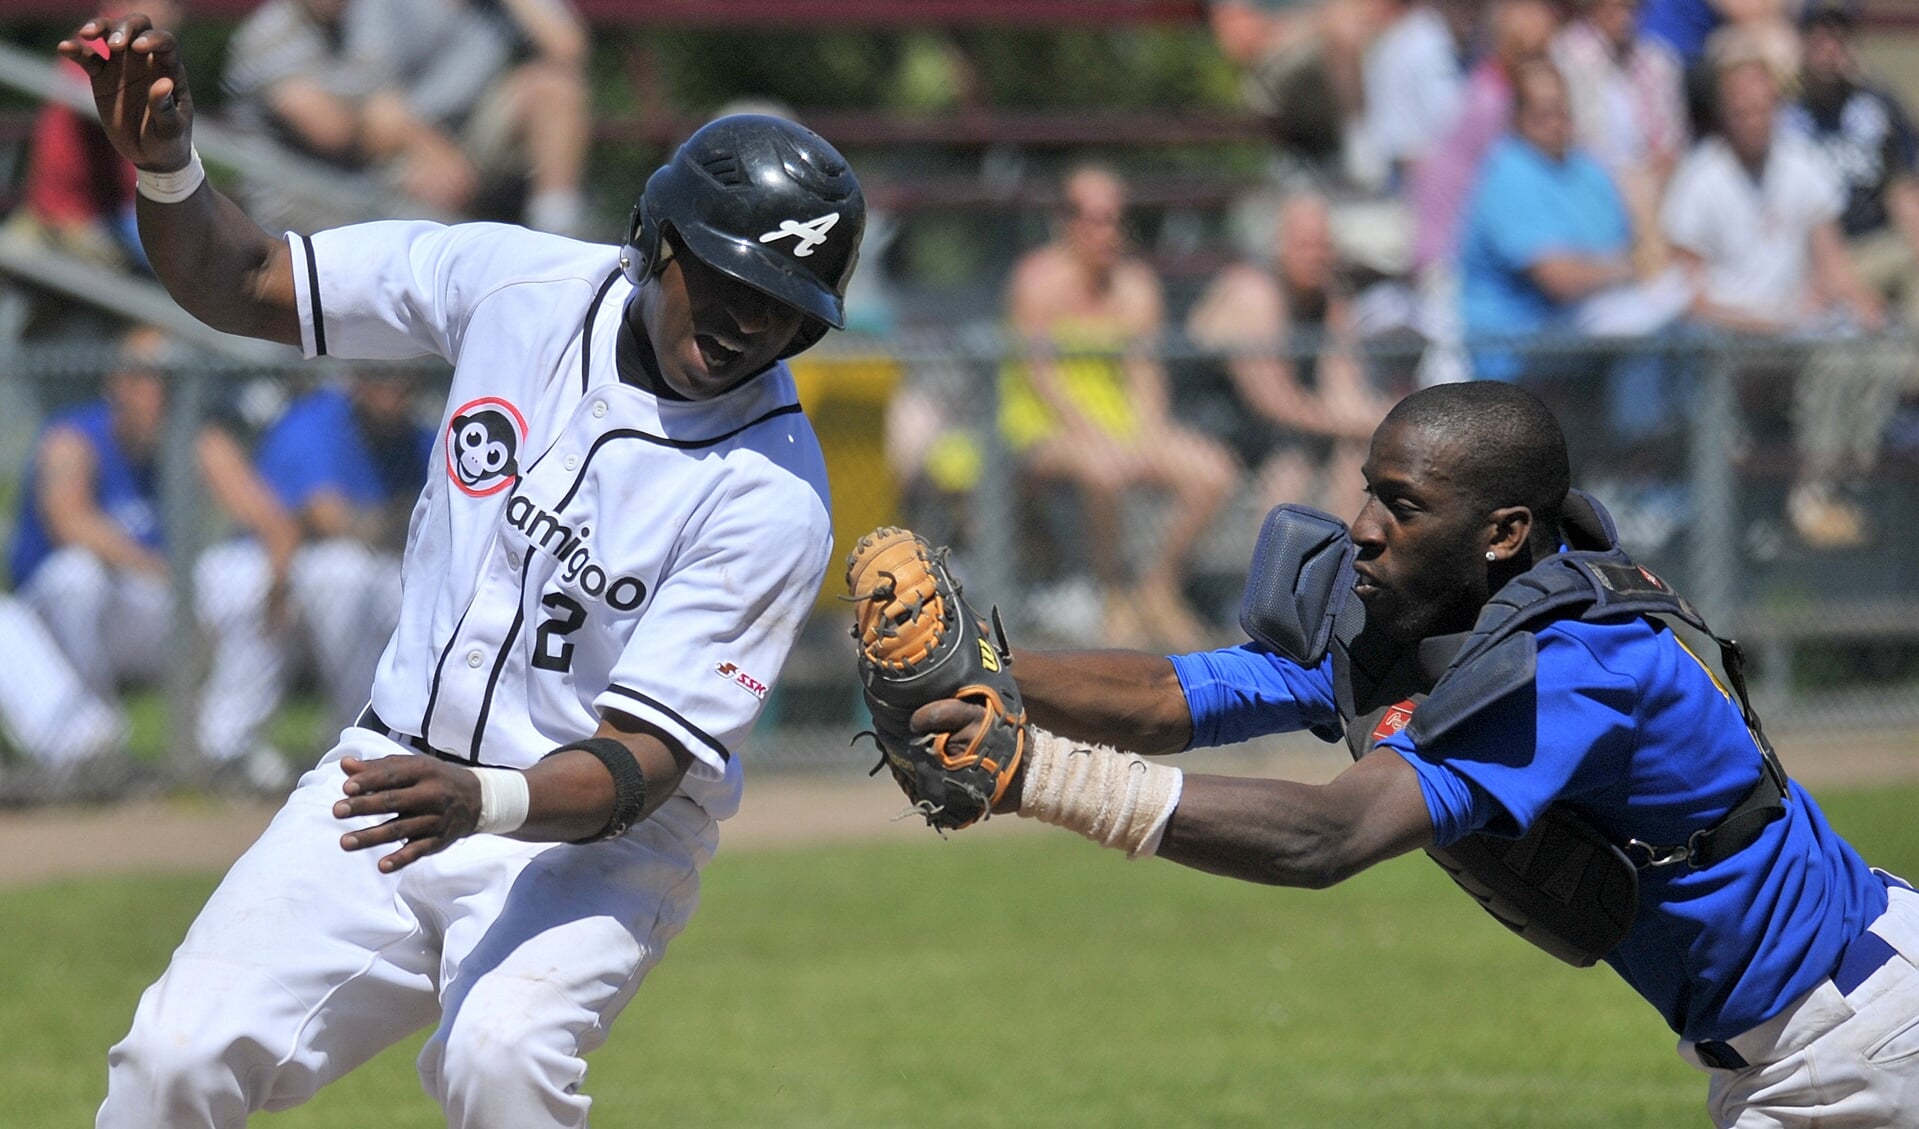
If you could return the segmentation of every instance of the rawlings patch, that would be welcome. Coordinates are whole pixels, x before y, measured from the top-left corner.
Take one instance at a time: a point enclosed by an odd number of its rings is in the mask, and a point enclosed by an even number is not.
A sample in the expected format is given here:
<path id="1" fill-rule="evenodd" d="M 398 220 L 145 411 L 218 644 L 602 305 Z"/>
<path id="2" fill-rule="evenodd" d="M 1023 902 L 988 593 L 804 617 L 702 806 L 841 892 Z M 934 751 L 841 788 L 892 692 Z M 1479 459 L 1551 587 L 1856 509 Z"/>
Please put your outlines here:
<path id="1" fill-rule="evenodd" d="M 1406 699 L 1388 708 L 1373 729 L 1370 742 L 1375 745 L 1402 731 L 1411 720 L 1416 705 L 1411 699 Z"/>

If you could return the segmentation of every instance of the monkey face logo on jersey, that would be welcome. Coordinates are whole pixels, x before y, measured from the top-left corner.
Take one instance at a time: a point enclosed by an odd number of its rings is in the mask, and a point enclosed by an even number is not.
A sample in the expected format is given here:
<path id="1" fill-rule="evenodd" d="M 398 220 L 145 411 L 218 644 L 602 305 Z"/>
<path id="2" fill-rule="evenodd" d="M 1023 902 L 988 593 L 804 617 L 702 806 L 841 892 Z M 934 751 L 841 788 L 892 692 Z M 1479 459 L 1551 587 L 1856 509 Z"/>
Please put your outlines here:
<path id="1" fill-rule="evenodd" d="M 511 403 L 496 397 L 486 397 L 462 405 L 452 416 L 446 435 L 448 475 L 462 492 L 477 497 L 492 495 L 508 487 L 520 473 L 517 457 L 525 439 L 526 425 L 523 417 Z"/>

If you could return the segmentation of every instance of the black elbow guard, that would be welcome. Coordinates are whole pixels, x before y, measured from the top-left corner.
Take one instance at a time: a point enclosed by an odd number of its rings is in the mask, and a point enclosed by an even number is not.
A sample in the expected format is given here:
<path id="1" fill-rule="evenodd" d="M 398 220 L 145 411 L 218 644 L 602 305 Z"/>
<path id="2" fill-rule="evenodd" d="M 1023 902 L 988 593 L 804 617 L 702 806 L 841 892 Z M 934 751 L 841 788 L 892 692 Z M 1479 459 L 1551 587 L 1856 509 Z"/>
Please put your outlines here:
<path id="1" fill-rule="evenodd" d="M 574 843 L 590 843 L 618 837 L 640 818 L 645 806 L 646 781 L 638 761 L 624 743 L 609 737 L 595 737 L 582 740 L 556 749 L 545 755 L 549 757 L 571 750 L 585 751 L 598 759 L 611 774 L 615 788 L 614 809 L 606 825 L 595 834 Z"/>

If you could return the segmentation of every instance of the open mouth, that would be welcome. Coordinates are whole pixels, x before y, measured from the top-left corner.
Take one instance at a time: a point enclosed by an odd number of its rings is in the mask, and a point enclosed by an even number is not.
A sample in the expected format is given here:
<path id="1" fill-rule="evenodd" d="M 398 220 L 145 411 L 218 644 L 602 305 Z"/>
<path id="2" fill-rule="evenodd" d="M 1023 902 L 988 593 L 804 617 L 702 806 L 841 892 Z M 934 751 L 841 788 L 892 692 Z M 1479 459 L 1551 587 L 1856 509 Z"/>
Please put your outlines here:
<path id="1" fill-rule="evenodd" d="M 1376 580 L 1369 575 L 1356 569 L 1353 589 L 1354 593 L 1363 599 L 1378 593 L 1380 588 Z"/>
<path id="2" fill-rule="evenodd" d="M 703 361 L 709 372 L 723 369 L 740 356 L 744 350 L 721 338 L 710 334 L 701 333 L 695 335 L 696 345 Z"/>

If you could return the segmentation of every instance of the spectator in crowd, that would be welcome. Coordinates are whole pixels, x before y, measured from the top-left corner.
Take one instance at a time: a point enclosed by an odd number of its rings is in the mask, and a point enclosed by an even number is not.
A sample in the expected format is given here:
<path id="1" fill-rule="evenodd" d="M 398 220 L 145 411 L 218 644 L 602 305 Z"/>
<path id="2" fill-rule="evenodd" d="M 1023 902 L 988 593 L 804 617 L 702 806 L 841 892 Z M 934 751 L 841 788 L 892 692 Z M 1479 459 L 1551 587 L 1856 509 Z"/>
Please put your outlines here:
<path id="1" fill-rule="evenodd" d="M 20 205 L 6 221 L 5 238 L 41 245 L 120 269 L 146 267 L 133 219 L 135 169 L 115 152 L 95 119 L 61 101 L 47 101 L 37 113 L 29 145 Z M 145 12 L 157 26 L 174 30 L 183 16 L 177 0 L 148 0 L 135 6 L 119 0 L 102 6 L 109 18 L 119 18 L 136 9 Z M 90 97 L 84 73 L 74 64 L 63 60 L 58 66 L 59 77 L 81 95 Z"/>
<path id="2" fill-rule="evenodd" d="M 1793 385 L 1792 418 L 1799 468 L 1786 505 L 1791 525 L 1806 543 L 1819 549 L 1861 545 L 1868 535 L 1863 512 L 1841 489 L 1871 468 L 1901 374 L 1882 351 L 1844 338 L 1858 330 L 1876 331 L 1883 323 L 1883 303 L 1853 268 L 1838 225 L 1846 197 L 1837 177 L 1810 142 L 1775 127 L 1780 92 L 1769 62 L 1757 54 L 1724 59 L 1717 68 L 1716 91 L 1721 134 L 1699 142 L 1675 172 L 1663 209 L 1664 228 L 1676 259 L 1695 281 L 1691 319 L 1709 328 L 1757 337 L 1803 342 L 1809 359 Z"/>
<path id="3" fill-rule="evenodd" d="M 1165 313 L 1160 282 L 1149 265 L 1128 252 L 1124 230 L 1125 188 L 1117 173 L 1086 165 L 1070 172 L 1062 183 L 1062 212 L 1054 240 L 1025 254 L 1014 266 L 1007 294 L 1007 319 L 1026 350 L 1020 363 L 1008 366 L 1002 402 L 1002 429 L 1030 479 L 1072 483 L 1084 501 L 1091 540 L 1086 553 L 1103 591 L 1107 629 L 1114 642 L 1145 639 L 1176 646 L 1201 640 L 1203 631 L 1182 593 L 1186 557 L 1234 488 L 1235 470 L 1231 455 L 1211 439 L 1175 424 L 1169 416 L 1167 378 L 1156 351 Z M 1170 514 L 1136 583 L 1124 582 L 1128 548 L 1122 536 L 1124 500 L 1137 487 L 1155 487 L 1173 494 Z"/>
<path id="4" fill-rule="evenodd" d="M 1411 171 L 1453 127 L 1464 96 L 1467 56 L 1477 27 L 1479 0 L 1390 0 L 1386 8 L 1388 21 L 1365 54 L 1363 70 L 1364 108 L 1357 145 L 1349 148 L 1355 179 L 1367 187 L 1400 190 Z"/>
<path id="5" fill-rule="evenodd" d="M 1363 55 L 1398 0 L 1208 0 L 1209 23 L 1222 55 L 1240 70 L 1246 103 L 1270 122 L 1279 142 L 1300 155 L 1328 161 L 1338 156 L 1350 123 L 1358 118 L 1363 101 Z"/>
<path id="6" fill-rule="evenodd" d="M 1313 193 L 1288 195 L 1278 206 L 1269 260 L 1230 265 L 1205 289 L 1187 317 L 1186 332 L 1195 347 L 1221 353 L 1202 367 L 1222 369 L 1235 394 L 1225 414 L 1224 433 L 1247 466 L 1258 470 L 1260 495 L 1268 505 L 1299 501 L 1333 513 L 1346 513 L 1361 502 L 1364 483 L 1360 473 L 1372 432 L 1391 405 L 1377 394 L 1354 353 L 1351 299 L 1343 279 L 1326 199 Z"/>
<path id="7" fill-rule="evenodd" d="M 1412 217 L 1411 273 L 1417 292 L 1417 325 L 1430 344 L 1420 361 L 1419 381 L 1430 384 L 1469 378 L 1471 368 L 1460 347 L 1462 330 L 1458 315 L 1458 280 L 1455 261 L 1459 221 L 1484 156 L 1511 124 L 1512 77 L 1525 63 L 1545 57 L 1557 25 L 1556 12 L 1543 0 L 1494 0 L 1486 15 L 1487 54 L 1470 72 L 1460 110 L 1452 127 L 1413 169 L 1407 190 Z"/>
<path id="8" fill-rule="evenodd" d="M 433 213 L 464 213 L 525 192 L 524 216 L 529 225 L 570 234 L 579 232 L 586 219 L 581 179 L 588 140 L 584 28 L 564 0 L 268 0 L 236 30 L 225 80 L 241 117 L 306 153 L 350 169 L 370 169 Z M 337 218 L 320 212 L 308 220 L 298 210 L 314 206 L 274 189 L 259 204 L 269 218 L 308 227 Z"/>
<path id="9" fill-rule="evenodd" d="M 1423 270 L 1449 261 L 1456 248 L 1458 222 L 1484 156 L 1511 125 L 1513 77 L 1522 65 L 1545 57 L 1557 26 L 1557 14 L 1544 0 L 1496 0 L 1488 14 L 1489 52 L 1469 74 L 1462 104 L 1450 130 L 1439 138 L 1416 168 L 1409 186 L 1415 221 L 1414 266 Z"/>
<path id="10" fill-rule="evenodd" d="M 1641 36 L 1636 19 L 1641 0 L 1578 0 L 1578 15 L 1556 36 L 1550 54 L 1567 82 L 1575 143 L 1608 172 L 1620 190 L 1633 226 L 1636 259 L 1642 273 L 1662 263 L 1664 252 L 1657 220 L 1659 198 L 1686 144 L 1689 132 L 1682 70 L 1673 54 L 1655 49 Z"/>
<path id="11" fill-rule="evenodd" d="M 1634 264 L 1632 227 L 1621 195 L 1603 167 L 1575 145 L 1568 84 L 1550 61 L 1523 65 L 1516 76 L 1514 128 L 1489 154 L 1466 211 L 1459 257 L 1461 312 L 1477 377 L 1511 382 L 1525 381 L 1545 399 L 1564 405 L 1563 414 L 1592 419 L 1574 436 L 1576 465 L 1603 462 L 1613 485 L 1622 537 L 1643 551 L 1657 550 L 1678 528 L 1684 497 L 1666 481 L 1675 426 L 1684 418 L 1684 383 L 1674 379 L 1659 355 L 1570 340 L 1590 332 L 1607 337 L 1636 336 L 1661 329 L 1682 314 L 1686 291 L 1675 282 L 1642 284 Z M 1557 345 L 1528 354 L 1487 340 L 1531 336 L 1562 339 Z"/>
<path id="12" fill-rule="evenodd" d="M 163 332 L 142 325 L 129 331 L 121 342 L 119 363 L 105 376 L 102 397 L 49 417 L 35 440 L 10 556 L 12 579 L 21 602 L 36 615 L 91 698 L 111 704 L 123 682 L 156 679 L 181 655 L 172 622 L 172 594 L 159 503 L 160 454 L 167 423 L 167 396 L 162 370 L 177 361 Z M 199 437 L 197 452 L 201 472 L 216 497 L 242 499 L 248 484 L 234 475 L 244 468 L 244 455 L 227 433 L 208 430 Z M 115 716 L 112 729 L 123 733 L 125 723 Z M 41 759 L 64 759 L 57 750 Z"/>
<path id="13" fill-rule="evenodd" d="M 261 743 L 261 729 L 282 701 L 295 646 L 306 653 L 326 693 L 330 724 L 348 726 L 365 705 L 382 648 L 398 622 L 400 559 L 410 507 L 423 484 L 434 436 L 414 418 L 408 386 L 401 380 L 361 372 L 352 378 L 350 389 L 322 386 L 298 398 L 261 438 L 253 461 L 273 515 L 266 521 L 250 517 L 258 505 L 245 498 L 227 506 L 242 527 L 255 535 L 214 546 L 196 567 L 197 612 L 213 643 L 213 659 L 197 722 L 201 750 L 215 765 L 241 764 L 245 778 L 262 791 L 286 786 L 287 762 L 281 753 Z"/>
<path id="14" fill-rule="evenodd" d="M 1846 188 L 1847 198 L 1839 221 L 1856 267 L 1871 287 L 1895 303 L 1907 326 L 1919 328 L 1919 179 L 1919 141 L 1905 108 L 1894 94 L 1864 78 L 1851 43 L 1857 22 L 1857 4 L 1846 0 L 1815 0 L 1804 13 L 1803 63 L 1798 100 L 1785 111 L 1786 128 L 1811 139 L 1822 151 Z"/>

